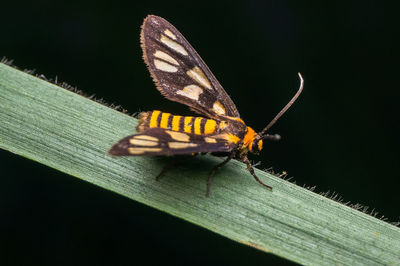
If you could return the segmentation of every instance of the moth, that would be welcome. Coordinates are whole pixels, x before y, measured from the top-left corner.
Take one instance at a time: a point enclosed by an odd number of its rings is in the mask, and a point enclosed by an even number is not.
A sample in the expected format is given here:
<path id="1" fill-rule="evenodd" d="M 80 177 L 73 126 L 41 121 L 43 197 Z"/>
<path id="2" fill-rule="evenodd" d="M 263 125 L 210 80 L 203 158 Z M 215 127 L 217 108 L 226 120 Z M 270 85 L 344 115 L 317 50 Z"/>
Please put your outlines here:
<path id="1" fill-rule="evenodd" d="M 210 188 L 214 174 L 220 168 L 232 159 L 236 159 L 245 163 L 249 171 L 258 183 L 272 191 L 272 187 L 265 184 L 256 176 L 253 166 L 247 156 L 249 152 L 256 154 L 260 152 L 263 146 L 263 140 L 279 140 L 280 136 L 276 134 L 265 134 L 268 130 L 297 99 L 303 88 L 303 78 L 299 72 L 300 86 L 296 94 L 289 102 L 261 132 L 257 133 L 242 120 L 236 106 L 202 59 L 180 32 L 171 24 L 163 18 L 154 15 L 150 15 L 145 18 L 141 28 L 141 33 L 140 37 L 144 60 L 157 87 L 163 96 L 170 100 L 184 104 L 202 116 L 185 116 L 175 115 L 157 110 L 140 113 L 136 134 L 125 137 L 116 143 L 109 151 L 110 155 L 119 156 L 168 155 L 193 155 L 209 153 L 219 156 L 226 156 L 226 159 L 212 169 L 207 179 L 206 196 L 210 196 Z M 165 170 L 166 166 L 160 174 Z"/>

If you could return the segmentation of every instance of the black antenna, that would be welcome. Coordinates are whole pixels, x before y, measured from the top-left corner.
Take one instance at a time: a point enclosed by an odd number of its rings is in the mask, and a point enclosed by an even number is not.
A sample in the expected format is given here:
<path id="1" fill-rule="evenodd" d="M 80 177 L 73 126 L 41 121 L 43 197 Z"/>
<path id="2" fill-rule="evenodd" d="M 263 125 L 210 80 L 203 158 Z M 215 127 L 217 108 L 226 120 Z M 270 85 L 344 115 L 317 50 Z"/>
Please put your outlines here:
<path id="1" fill-rule="evenodd" d="M 298 90 L 291 100 L 287 103 L 285 107 L 275 116 L 272 120 L 258 135 L 262 138 L 269 138 L 267 137 L 271 135 L 265 135 L 264 137 L 264 134 L 269 128 L 273 126 L 276 122 L 290 107 L 296 100 L 302 92 L 304 84 L 304 81 L 299 71 L 298 75 L 300 79 L 300 86 Z M 278 140 L 280 138 L 279 136 Z"/>

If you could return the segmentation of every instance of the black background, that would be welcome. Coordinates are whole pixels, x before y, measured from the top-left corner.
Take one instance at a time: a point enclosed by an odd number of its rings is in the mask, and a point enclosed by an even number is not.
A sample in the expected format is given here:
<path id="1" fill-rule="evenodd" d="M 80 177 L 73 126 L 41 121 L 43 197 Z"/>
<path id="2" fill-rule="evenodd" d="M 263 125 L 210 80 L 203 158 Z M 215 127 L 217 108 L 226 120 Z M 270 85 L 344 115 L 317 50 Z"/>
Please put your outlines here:
<path id="1" fill-rule="evenodd" d="M 189 114 L 186 107 L 163 99 L 154 86 L 143 62 L 139 41 L 140 24 L 148 13 L 164 17 L 177 27 L 197 50 L 235 102 L 244 120 L 256 130 L 261 130 L 293 95 L 298 86 L 297 72 L 301 71 L 305 80 L 305 89 L 299 99 L 270 132 L 282 134 L 281 142 L 266 144 L 261 155 L 252 159 L 262 161 L 262 168 L 273 167 L 275 171 L 287 171 L 299 185 L 317 185 L 316 192 L 335 191 L 346 201 L 370 206 L 392 221 L 399 221 L 398 172 L 399 126 L 398 122 L 399 74 L 399 26 L 396 7 L 383 1 L 170 1 L 23 1 L 2 3 L 0 21 L 1 34 L 0 55 L 14 60 L 14 64 L 23 69 L 33 69 L 49 78 L 57 78 L 111 103 L 120 104 L 132 113 L 142 110 L 160 109 L 174 113 Z M 53 265 L 90 264 L 128 265 L 140 261 L 153 265 L 161 259 L 165 264 L 196 265 L 291 264 L 284 260 L 228 240 L 213 233 L 8 152 L 1 151 L 2 184 L 0 188 L 0 263 Z"/>

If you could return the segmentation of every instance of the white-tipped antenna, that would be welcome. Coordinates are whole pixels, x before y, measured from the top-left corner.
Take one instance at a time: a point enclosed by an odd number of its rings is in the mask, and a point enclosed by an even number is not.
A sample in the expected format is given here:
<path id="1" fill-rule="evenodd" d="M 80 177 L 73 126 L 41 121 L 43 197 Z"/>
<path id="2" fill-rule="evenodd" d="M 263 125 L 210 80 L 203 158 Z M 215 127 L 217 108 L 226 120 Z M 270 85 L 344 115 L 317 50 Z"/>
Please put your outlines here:
<path id="1" fill-rule="evenodd" d="M 285 107 L 274 117 L 271 121 L 258 135 L 262 138 L 265 132 L 276 123 L 276 122 L 290 107 L 296 100 L 302 92 L 304 84 L 304 81 L 299 71 L 298 75 L 300 79 L 300 86 L 298 90 L 291 100 L 287 103 Z"/>

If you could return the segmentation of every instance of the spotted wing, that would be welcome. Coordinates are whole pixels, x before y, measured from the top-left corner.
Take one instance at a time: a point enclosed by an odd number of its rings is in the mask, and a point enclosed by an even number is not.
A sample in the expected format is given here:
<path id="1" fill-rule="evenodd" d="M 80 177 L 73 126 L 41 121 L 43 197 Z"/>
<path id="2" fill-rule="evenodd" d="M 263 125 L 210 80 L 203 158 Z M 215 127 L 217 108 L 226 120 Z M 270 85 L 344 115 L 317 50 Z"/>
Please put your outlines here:
<path id="1" fill-rule="evenodd" d="M 163 18 L 149 14 L 145 19 L 142 26 L 141 35 L 141 44 L 143 51 L 143 56 L 146 63 L 159 91 L 169 100 L 178 102 L 186 105 L 196 112 L 212 118 L 217 118 L 221 116 L 227 116 L 238 117 L 240 116 L 233 102 L 201 58 L 189 43 L 176 28 Z"/>
<path id="2" fill-rule="evenodd" d="M 152 128 L 140 133 L 125 137 L 117 143 L 109 150 L 109 154 L 113 155 L 122 156 L 160 155 L 179 155 L 209 152 L 229 152 L 235 147 L 235 143 L 230 142 L 218 135 L 210 135 L 204 136 L 179 132 L 158 128 Z"/>

